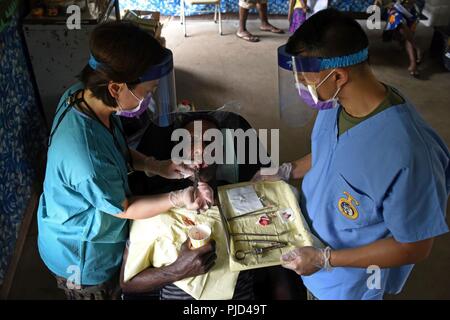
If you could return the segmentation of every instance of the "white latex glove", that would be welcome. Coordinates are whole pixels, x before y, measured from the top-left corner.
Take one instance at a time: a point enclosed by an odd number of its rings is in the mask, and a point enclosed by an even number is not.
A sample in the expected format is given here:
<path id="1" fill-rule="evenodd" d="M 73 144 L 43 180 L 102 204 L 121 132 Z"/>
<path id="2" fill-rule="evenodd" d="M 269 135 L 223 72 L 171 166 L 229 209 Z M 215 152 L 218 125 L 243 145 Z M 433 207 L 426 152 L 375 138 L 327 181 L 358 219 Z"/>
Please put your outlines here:
<path id="1" fill-rule="evenodd" d="M 169 200 L 174 207 L 179 208 L 185 208 L 189 210 L 199 210 L 202 206 L 202 199 L 194 196 L 194 187 L 191 186 L 187 188 L 175 191 L 170 192 L 169 196 Z"/>
<path id="2" fill-rule="evenodd" d="M 214 204 L 214 194 L 213 190 L 207 183 L 203 182 L 199 182 L 198 185 L 198 194 L 195 196 L 201 198 L 202 202 L 202 208 L 205 210 L 210 208 L 210 206 Z"/>
<path id="3" fill-rule="evenodd" d="M 190 167 L 184 164 L 176 164 L 171 160 L 157 160 L 152 157 L 147 157 L 145 164 L 146 169 L 145 170 L 146 175 L 150 177 L 157 175 L 169 179 L 181 179 L 186 178 L 194 174 L 194 170 Z"/>
<path id="4" fill-rule="evenodd" d="M 261 170 L 260 170 L 255 174 L 251 180 L 252 182 L 263 181 L 271 181 L 282 180 L 287 182 L 290 180 L 292 169 L 292 163 L 288 162 L 290 163 L 284 163 L 280 166 L 279 167 L 277 173 L 274 175 L 265 175 L 261 174 Z"/>
<path id="5" fill-rule="evenodd" d="M 199 182 L 198 187 L 198 191 L 194 193 L 194 187 L 188 187 L 188 188 L 176 191 L 172 191 L 169 195 L 169 199 L 173 206 L 179 208 L 185 208 L 189 210 L 207 210 L 214 202 L 214 194 L 212 189 L 207 183 Z"/>
<path id="6" fill-rule="evenodd" d="M 324 268 L 328 271 L 331 270 L 330 259 L 330 255 L 331 249 L 328 247 L 324 249 L 321 249 L 310 246 L 297 248 L 281 256 L 281 265 L 286 268 L 294 271 L 298 274 L 307 276 L 312 274 L 323 268 Z"/>

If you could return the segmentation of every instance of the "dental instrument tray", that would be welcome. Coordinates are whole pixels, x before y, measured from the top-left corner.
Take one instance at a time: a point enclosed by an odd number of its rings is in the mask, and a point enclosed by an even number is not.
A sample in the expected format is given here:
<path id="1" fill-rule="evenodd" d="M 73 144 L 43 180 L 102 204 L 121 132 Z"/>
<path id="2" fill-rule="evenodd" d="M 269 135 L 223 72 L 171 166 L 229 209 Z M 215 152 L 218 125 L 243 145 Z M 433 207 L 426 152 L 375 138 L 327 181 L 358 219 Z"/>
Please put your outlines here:
<path id="1" fill-rule="evenodd" d="M 300 209 L 297 198 L 291 186 L 283 181 L 262 181 L 258 182 L 247 182 L 218 187 L 219 208 L 221 219 L 224 226 L 228 253 L 230 257 L 230 270 L 237 271 L 273 266 L 281 264 L 280 260 L 282 255 L 297 247 L 316 245 L 320 245 L 311 233 Z"/>

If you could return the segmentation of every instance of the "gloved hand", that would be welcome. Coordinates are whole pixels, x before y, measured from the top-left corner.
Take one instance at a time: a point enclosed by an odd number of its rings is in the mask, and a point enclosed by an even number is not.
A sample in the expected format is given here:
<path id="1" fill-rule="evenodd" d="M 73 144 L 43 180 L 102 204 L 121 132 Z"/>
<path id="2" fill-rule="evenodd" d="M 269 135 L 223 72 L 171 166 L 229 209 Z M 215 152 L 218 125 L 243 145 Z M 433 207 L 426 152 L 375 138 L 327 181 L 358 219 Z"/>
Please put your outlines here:
<path id="1" fill-rule="evenodd" d="M 198 192 L 194 192 L 194 187 L 190 187 L 180 190 L 176 191 L 172 191 L 169 195 L 169 200 L 175 208 L 185 208 L 189 210 L 205 210 L 209 208 L 213 204 L 214 200 L 213 192 L 211 188 L 208 184 L 199 181 L 198 188 Z"/>
<path id="2" fill-rule="evenodd" d="M 181 179 L 186 178 L 194 174 L 194 169 L 184 164 L 176 164 L 171 160 L 157 160 L 153 157 L 147 157 L 145 163 L 145 168 L 146 166 L 145 172 L 147 176 L 151 177 L 155 175 L 158 175 L 165 178 L 170 179 Z"/>
<path id="3" fill-rule="evenodd" d="M 312 274 L 323 268 L 329 271 L 331 270 L 330 259 L 331 250 L 329 246 L 324 249 L 321 249 L 309 246 L 294 249 L 286 254 L 282 255 L 281 260 L 281 265 L 286 268 L 294 271 L 298 274 L 307 276 Z"/>
<path id="4" fill-rule="evenodd" d="M 252 182 L 265 181 L 271 181 L 282 180 L 288 182 L 291 177 L 292 167 L 292 163 L 288 162 L 290 163 L 284 163 L 280 166 L 279 167 L 277 173 L 273 175 L 265 175 L 261 174 L 261 169 L 255 174 L 251 180 Z"/>
<path id="5" fill-rule="evenodd" d="M 202 201 L 202 208 L 205 210 L 210 208 L 214 203 L 214 192 L 213 190 L 207 183 L 203 182 L 199 182 L 198 185 L 198 192 L 195 196 L 200 198 Z"/>

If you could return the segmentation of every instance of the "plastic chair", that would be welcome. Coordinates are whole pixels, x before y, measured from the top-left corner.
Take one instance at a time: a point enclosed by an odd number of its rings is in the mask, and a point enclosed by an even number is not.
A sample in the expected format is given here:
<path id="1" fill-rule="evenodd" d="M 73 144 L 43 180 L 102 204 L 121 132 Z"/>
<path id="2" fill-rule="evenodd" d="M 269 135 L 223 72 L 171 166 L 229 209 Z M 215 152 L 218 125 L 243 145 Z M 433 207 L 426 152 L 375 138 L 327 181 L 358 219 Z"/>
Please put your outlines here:
<path id="1" fill-rule="evenodd" d="M 183 26 L 184 36 L 187 37 L 186 24 L 186 18 L 185 14 L 186 10 L 186 5 L 190 6 L 195 5 L 214 5 L 214 22 L 219 24 L 219 34 L 222 35 L 222 31 L 221 6 L 221 1 L 219 0 L 181 0 L 180 3 L 180 17 L 181 23 Z M 199 12 L 212 12 L 209 10 L 202 10 Z"/>

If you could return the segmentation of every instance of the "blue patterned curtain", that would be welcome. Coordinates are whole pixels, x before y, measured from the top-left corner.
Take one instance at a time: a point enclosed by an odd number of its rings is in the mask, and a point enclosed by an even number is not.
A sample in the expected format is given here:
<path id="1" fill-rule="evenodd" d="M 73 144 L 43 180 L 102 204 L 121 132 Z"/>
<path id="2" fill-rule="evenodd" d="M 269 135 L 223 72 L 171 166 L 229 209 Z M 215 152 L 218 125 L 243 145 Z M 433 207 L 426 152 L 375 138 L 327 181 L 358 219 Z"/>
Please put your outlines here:
<path id="1" fill-rule="evenodd" d="M 2 282 L 12 255 L 25 209 L 31 194 L 31 187 L 35 178 L 36 156 L 45 149 L 46 132 L 42 118 L 37 106 L 23 47 L 22 40 L 18 31 L 17 15 L 15 13 L 12 19 L 0 33 L 0 64 L 1 68 L 0 77 L 0 283 Z"/>
<path id="2" fill-rule="evenodd" d="M 342 11 L 361 12 L 365 12 L 368 7 L 368 6 L 373 5 L 375 1 L 373 0 L 331 0 L 328 5 Z"/>
<path id="3" fill-rule="evenodd" d="M 178 16 L 180 12 L 180 0 L 119 0 L 121 9 L 135 9 L 160 11 L 162 15 L 173 15 Z M 368 6 L 375 2 L 372 0 L 330 0 L 329 5 L 343 11 L 365 12 Z M 287 14 L 288 8 L 289 0 L 268 0 L 268 8 L 270 14 Z M 223 12 L 238 13 L 238 0 L 222 0 L 221 7 Z M 197 5 L 192 7 L 187 14 L 189 15 L 193 15 L 201 13 L 200 10 L 206 6 Z"/>
<path id="4" fill-rule="evenodd" d="M 138 9 L 145 10 L 160 11 L 162 15 L 172 15 L 179 16 L 180 12 L 180 0 L 119 0 L 121 10 L 124 9 Z M 271 1 L 269 0 L 269 12 L 273 14 L 287 14 L 289 0 L 281 0 Z M 222 0 L 221 5 L 221 12 L 238 12 L 238 0 Z M 211 6 L 207 7 L 203 5 L 196 5 L 191 7 L 186 14 L 189 15 L 193 15 L 200 14 L 202 9 L 208 8 L 213 12 L 213 7 Z"/>

